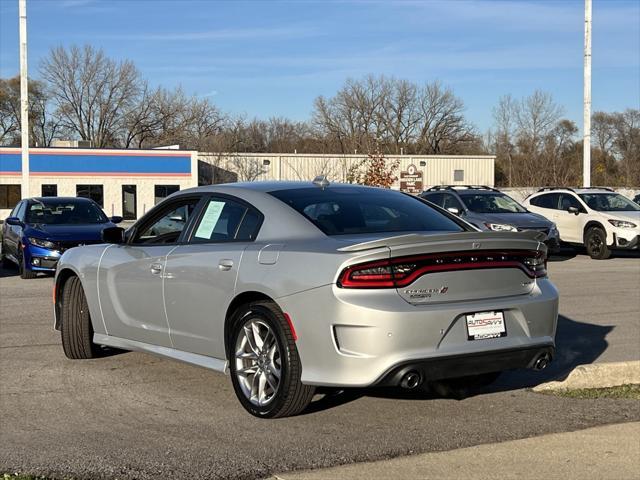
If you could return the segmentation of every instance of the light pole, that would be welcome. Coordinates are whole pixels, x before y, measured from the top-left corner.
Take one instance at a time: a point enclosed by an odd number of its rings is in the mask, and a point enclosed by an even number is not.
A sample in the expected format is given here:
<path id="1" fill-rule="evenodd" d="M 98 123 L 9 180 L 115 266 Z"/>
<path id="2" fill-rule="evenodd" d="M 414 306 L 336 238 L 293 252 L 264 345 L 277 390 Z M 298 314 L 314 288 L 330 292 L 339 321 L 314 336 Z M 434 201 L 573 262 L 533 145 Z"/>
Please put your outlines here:
<path id="1" fill-rule="evenodd" d="M 29 197 L 29 114 L 28 89 L 27 52 L 27 29 L 26 0 L 19 0 L 19 37 L 20 59 L 20 90 L 21 131 L 21 196 L 25 198 Z"/>
<path id="2" fill-rule="evenodd" d="M 583 136 L 583 187 L 590 187 L 591 183 L 591 141 L 591 53 L 592 7 L 592 0 L 585 0 L 585 27 L 584 50 L 584 89 Z"/>

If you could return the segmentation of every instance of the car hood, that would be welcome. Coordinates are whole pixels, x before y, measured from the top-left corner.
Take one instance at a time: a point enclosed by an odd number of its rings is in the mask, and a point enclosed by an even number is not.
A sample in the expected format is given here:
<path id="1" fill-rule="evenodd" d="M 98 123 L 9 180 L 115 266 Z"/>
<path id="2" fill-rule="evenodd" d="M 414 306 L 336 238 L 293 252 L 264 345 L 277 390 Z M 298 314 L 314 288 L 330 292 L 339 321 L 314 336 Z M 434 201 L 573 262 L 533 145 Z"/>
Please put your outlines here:
<path id="1" fill-rule="evenodd" d="M 98 224 L 69 225 L 32 224 L 27 227 L 24 232 L 26 236 L 32 236 L 54 241 L 96 241 L 101 240 L 101 232 L 106 228 L 115 226 L 110 222 Z"/>
<path id="2" fill-rule="evenodd" d="M 521 229 L 536 228 L 549 228 L 553 223 L 541 215 L 530 212 L 524 212 L 522 213 L 472 213 L 469 218 L 473 217 L 474 220 L 488 223 L 505 224 L 509 224 Z"/>

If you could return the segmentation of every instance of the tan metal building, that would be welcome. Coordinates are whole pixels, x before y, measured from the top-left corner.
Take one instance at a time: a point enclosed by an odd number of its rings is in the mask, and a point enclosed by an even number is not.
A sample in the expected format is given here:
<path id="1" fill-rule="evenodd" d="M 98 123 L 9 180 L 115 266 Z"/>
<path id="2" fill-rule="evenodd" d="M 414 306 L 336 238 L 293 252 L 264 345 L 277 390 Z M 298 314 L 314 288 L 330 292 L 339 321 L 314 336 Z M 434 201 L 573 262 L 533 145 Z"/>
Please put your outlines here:
<path id="1" fill-rule="evenodd" d="M 318 175 L 326 175 L 333 182 L 346 182 L 350 167 L 366 159 L 366 155 L 298 154 L 267 154 L 259 153 L 219 154 L 199 152 L 198 158 L 201 163 L 213 166 L 220 175 L 224 175 L 224 171 L 231 172 L 236 175 L 238 181 L 255 180 L 309 180 Z M 394 155 L 387 155 L 383 157 L 389 162 L 399 161 L 399 167 L 396 173 L 398 178 L 393 188 L 400 189 L 400 182 L 403 172 L 414 171 L 411 166 L 415 167 L 415 174 L 422 179 L 422 187 L 444 184 L 474 184 L 494 186 L 495 156 Z M 213 184 L 224 180 L 219 177 L 211 180 Z"/>

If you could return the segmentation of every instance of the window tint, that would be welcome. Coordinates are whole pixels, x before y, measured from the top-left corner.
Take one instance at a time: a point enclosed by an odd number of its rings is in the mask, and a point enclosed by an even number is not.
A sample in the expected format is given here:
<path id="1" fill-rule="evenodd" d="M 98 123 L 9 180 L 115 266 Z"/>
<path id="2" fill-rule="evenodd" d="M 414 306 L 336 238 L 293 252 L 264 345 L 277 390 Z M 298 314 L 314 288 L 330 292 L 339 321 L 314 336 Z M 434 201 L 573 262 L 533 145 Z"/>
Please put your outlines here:
<path id="1" fill-rule="evenodd" d="M 236 236 L 236 240 L 249 241 L 253 241 L 257 236 L 258 230 L 261 224 L 262 220 L 262 216 L 252 209 L 248 209 L 246 213 L 238 231 Z"/>
<path id="2" fill-rule="evenodd" d="M 82 225 L 106 223 L 108 219 L 102 211 L 95 203 L 86 201 L 74 200 L 60 200 L 53 198 L 41 201 L 33 200 L 29 205 L 26 214 L 26 223 L 32 224 L 57 225 Z"/>
<path id="3" fill-rule="evenodd" d="M 443 203 L 441 206 L 446 209 L 450 208 L 454 208 L 458 210 L 462 212 L 463 208 L 460 202 L 454 195 L 447 193 L 443 193 Z"/>
<path id="4" fill-rule="evenodd" d="M 570 207 L 574 207 L 581 211 L 584 211 L 584 209 L 580 203 L 573 195 L 569 194 L 561 194 L 560 201 L 560 209 L 565 211 L 569 209 Z"/>
<path id="5" fill-rule="evenodd" d="M 441 207 L 442 207 L 444 202 L 443 197 L 444 197 L 442 193 L 431 193 L 423 196 L 424 199 L 429 201 Z"/>
<path id="6" fill-rule="evenodd" d="M 166 207 L 158 216 L 154 216 L 150 223 L 146 223 L 140 226 L 140 228 L 133 239 L 131 243 L 158 244 L 165 244 L 177 242 L 180 235 L 187 224 L 199 200 L 196 198 L 183 201 Z"/>
<path id="7" fill-rule="evenodd" d="M 558 209 L 558 200 L 560 194 L 556 193 L 551 193 L 549 194 L 545 194 L 535 197 L 530 200 L 530 203 L 535 206 L 542 208 L 553 209 Z"/>
<path id="8" fill-rule="evenodd" d="M 510 197 L 501 193 L 460 193 L 462 200 L 470 211 L 481 213 L 524 213 L 526 210 Z"/>
<path id="9" fill-rule="evenodd" d="M 6 185 L 0 185 L 0 209 L 10 209 L 15 207 L 17 203 L 21 200 L 21 185 L 17 184 L 8 184 Z"/>
<path id="10" fill-rule="evenodd" d="M 417 198 L 390 190 L 371 188 L 344 187 L 323 189 L 313 187 L 270 192 L 270 194 L 287 204 L 303 215 L 327 235 L 415 231 L 463 231 L 462 227 L 454 221 Z"/>
<path id="11" fill-rule="evenodd" d="M 76 197 L 88 198 L 96 202 L 100 207 L 104 207 L 104 202 L 103 185 L 76 185 Z"/>
<path id="12" fill-rule="evenodd" d="M 580 194 L 580 196 L 591 209 L 598 211 L 639 211 L 640 207 L 632 202 L 632 201 L 621 195 L 616 193 L 597 193 L 595 194 Z"/>
<path id="13" fill-rule="evenodd" d="M 221 242 L 237 240 L 243 240 L 248 241 L 252 241 L 261 218 L 258 214 L 243 204 L 226 198 L 222 198 L 214 197 L 209 200 L 196 227 L 191 241 L 195 243 L 202 242 Z"/>
<path id="14" fill-rule="evenodd" d="M 15 216 L 21 220 L 22 221 L 26 220 L 25 219 L 25 213 L 27 202 L 25 201 L 21 201 L 17 206 L 15 210 Z"/>

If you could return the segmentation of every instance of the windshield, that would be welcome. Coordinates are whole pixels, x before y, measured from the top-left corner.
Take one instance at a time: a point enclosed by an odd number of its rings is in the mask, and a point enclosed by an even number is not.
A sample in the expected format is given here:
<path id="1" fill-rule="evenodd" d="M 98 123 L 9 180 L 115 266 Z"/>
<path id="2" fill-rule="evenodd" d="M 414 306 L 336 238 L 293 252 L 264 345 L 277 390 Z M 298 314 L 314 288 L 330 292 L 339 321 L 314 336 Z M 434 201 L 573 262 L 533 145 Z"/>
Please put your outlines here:
<path id="1" fill-rule="evenodd" d="M 107 217 L 97 205 L 92 202 L 85 201 L 63 200 L 48 200 L 44 202 L 35 201 L 29 205 L 26 216 L 26 223 L 33 224 L 37 223 L 40 224 L 61 225 L 72 224 L 96 224 L 105 223 L 109 221 Z"/>
<path id="2" fill-rule="evenodd" d="M 345 187 L 321 189 L 317 187 L 303 188 L 275 191 L 270 194 L 287 204 L 303 215 L 327 235 L 379 233 L 389 232 L 438 231 L 457 232 L 464 231 L 464 228 L 420 199 L 391 190 L 371 188 L 351 188 Z"/>
<path id="3" fill-rule="evenodd" d="M 481 213 L 524 213 L 528 211 L 510 197 L 501 193 L 480 193 L 476 194 L 470 193 L 459 193 L 462 200 L 470 211 Z"/>
<path id="4" fill-rule="evenodd" d="M 640 206 L 620 194 L 614 193 L 594 193 L 592 194 L 579 194 L 580 198 L 592 209 L 598 211 L 640 211 Z"/>

